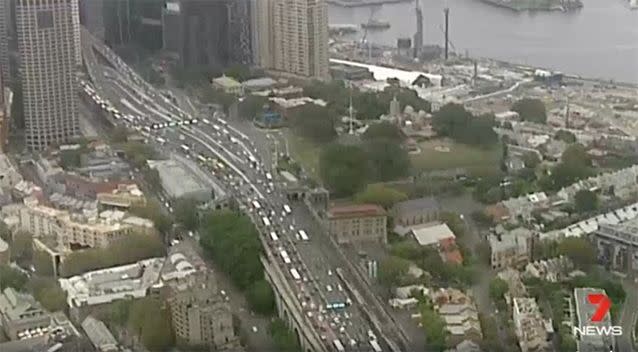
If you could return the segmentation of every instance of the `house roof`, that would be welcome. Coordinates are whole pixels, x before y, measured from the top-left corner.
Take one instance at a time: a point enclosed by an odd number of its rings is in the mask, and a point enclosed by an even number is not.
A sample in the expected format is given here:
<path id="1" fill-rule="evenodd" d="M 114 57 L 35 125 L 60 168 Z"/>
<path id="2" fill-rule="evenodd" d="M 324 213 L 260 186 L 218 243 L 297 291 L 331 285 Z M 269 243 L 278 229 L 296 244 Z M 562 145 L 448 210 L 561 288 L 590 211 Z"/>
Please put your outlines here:
<path id="1" fill-rule="evenodd" d="M 380 216 L 385 215 L 383 208 L 377 205 L 369 204 L 363 204 L 359 205 L 351 205 L 345 206 L 333 207 L 328 210 L 328 216 L 330 219 L 351 218 L 369 217 Z"/>
<path id="2" fill-rule="evenodd" d="M 401 212 L 426 209 L 437 210 L 440 208 L 438 201 L 433 197 L 423 197 L 425 198 L 413 199 L 397 203 L 394 207 L 395 212 Z"/>
<path id="3" fill-rule="evenodd" d="M 429 223 L 424 225 L 412 228 L 411 231 L 412 234 L 418 243 L 422 246 L 428 246 L 432 245 L 437 244 L 441 241 L 452 238 L 452 239 L 456 238 L 454 234 L 446 224 L 442 223 Z"/>

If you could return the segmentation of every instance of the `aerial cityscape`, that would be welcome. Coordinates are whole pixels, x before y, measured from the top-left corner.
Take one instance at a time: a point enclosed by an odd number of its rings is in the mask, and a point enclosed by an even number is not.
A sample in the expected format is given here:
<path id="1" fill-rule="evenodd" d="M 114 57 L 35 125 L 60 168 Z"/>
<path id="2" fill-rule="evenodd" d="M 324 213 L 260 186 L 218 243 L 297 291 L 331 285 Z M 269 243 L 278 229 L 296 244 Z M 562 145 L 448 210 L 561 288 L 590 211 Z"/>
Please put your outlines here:
<path id="1" fill-rule="evenodd" d="M 638 352 L 638 2 L 627 0 L 0 0 L 0 352 L 226 351 L 237 352 Z"/>

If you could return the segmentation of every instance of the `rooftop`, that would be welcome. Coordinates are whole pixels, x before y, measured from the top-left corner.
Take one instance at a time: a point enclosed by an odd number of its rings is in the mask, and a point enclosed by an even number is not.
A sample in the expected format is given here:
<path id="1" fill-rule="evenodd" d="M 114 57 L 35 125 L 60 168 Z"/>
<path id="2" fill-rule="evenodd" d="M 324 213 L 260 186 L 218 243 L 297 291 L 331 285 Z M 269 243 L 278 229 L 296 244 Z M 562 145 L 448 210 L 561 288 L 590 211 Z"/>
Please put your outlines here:
<path id="1" fill-rule="evenodd" d="M 611 318 L 609 312 L 604 316 L 603 321 L 597 322 L 592 322 L 591 317 L 597 308 L 597 305 L 593 305 L 588 302 L 588 295 L 598 293 L 607 294 L 604 290 L 597 288 L 588 288 L 582 287 L 574 289 L 574 297 L 577 320 L 576 324 L 581 327 L 593 325 L 596 326 L 611 326 Z M 579 351 L 598 351 L 607 346 L 613 345 L 613 337 L 601 335 L 593 336 L 580 336 L 579 343 Z M 581 344 L 584 348 L 580 348 Z"/>
<path id="2" fill-rule="evenodd" d="M 497 251 L 496 252 L 509 249 L 518 247 L 527 249 L 527 239 L 532 236 L 532 232 L 530 230 L 521 227 L 501 235 L 500 236 L 490 235 L 488 239 L 491 248 L 493 252 Z"/>
<path id="3" fill-rule="evenodd" d="M 448 239 L 454 239 L 455 235 L 447 225 L 443 223 L 430 223 L 426 224 L 420 225 L 411 228 L 411 232 L 418 243 L 422 246 L 428 246 L 438 244 L 442 241 Z"/>
<path id="4" fill-rule="evenodd" d="M 29 294 L 19 292 L 10 287 L 6 287 L 0 296 L 0 315 L 4 316 L 9 321 L 22 319 L 26 317 L 30 317 L 47 314 L 46 313 L 40 304 L 35 298 Z"/>
<path id="5" fill-rule="evenodd" d="M 212 80 L 214 84 L 216 84 L 224 88 L 236 88 L 241 87 L 241 83 L 230 77 L 223 75 L 223 76 L 215 78 Z"/>
<path id="6" fill-rule="evenodd" d="M 92 317 L 93 316 L 88 316 L 81 324 L 86 334 L 96 348 L 101 351 L 116 351 L 118 345 L 117 341 L 103 322 Z"/>
<path id="7" fill-rule="evenodd" d="M 328 217 L 331 219 L 341 219 L 351 218 L 372 217 L 383 216 L 386 214 L 383 208 L 377 205 L 369 204 L 363 204 L 359 205 L 353 205 L 333 207 L 328 210 Z"/>

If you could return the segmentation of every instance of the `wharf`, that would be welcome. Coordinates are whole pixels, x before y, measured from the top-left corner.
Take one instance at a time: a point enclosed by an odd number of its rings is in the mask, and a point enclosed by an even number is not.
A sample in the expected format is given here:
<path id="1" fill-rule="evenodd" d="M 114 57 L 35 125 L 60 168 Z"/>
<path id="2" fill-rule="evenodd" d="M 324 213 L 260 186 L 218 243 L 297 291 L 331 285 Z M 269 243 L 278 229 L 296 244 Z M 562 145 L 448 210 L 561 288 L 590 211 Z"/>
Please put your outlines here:
<path id="1" fill-rule="evenodd" d="M 362 7 L 379 5 L 406 2 L 411 2 L 414 0 L 326 0 L 327 4 L 335 5 L 343 7 Z"/>

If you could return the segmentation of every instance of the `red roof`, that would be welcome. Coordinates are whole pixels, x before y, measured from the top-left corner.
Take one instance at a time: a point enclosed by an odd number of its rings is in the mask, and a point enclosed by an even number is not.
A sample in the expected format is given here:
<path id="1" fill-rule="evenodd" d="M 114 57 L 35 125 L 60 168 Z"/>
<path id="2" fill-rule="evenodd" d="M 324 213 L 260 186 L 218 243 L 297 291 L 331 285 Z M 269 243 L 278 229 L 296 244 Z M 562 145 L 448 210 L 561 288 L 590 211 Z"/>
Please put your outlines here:
<path id="1" fill-rule="evenodd" d="M 443 240 L 439 241 L 439 248 L 440 254 L 442 258 L 445 262 L 452 263 L 460 265 L 463 263 L 463 259 L 462 255 L 456 246 L 454 238 L 443 239 Z"/>
<path id="2" fill-rule="evenodd" d="M 385 215 L 385 212 L 383 208 L 377 205 L 369 204 L 362 204 L 360 205 L 353 205 L 334 207 L 330 208 L 328 212 L 328 216 L 330 219 L 337 218 L 351 218 L 372 217 Z"/>

